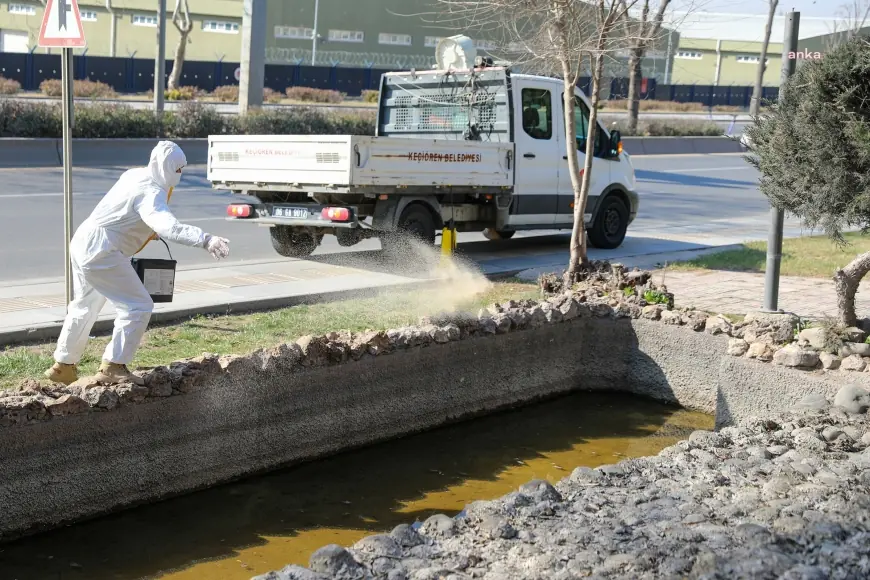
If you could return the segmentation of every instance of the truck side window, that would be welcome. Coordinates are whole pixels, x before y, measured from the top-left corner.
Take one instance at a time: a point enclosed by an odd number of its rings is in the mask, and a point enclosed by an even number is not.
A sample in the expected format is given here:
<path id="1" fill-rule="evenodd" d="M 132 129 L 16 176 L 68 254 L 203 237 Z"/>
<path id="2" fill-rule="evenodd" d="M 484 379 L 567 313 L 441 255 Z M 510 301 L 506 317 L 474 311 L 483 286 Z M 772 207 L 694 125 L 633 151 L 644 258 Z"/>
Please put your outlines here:
<path id="1" fill-rule="evenodd" d="M 575 95 L 575 117 L 577 150 L 585 153 L 589 127 L 589 110 L 587 106 L 580 97 Z M 597 133 L 597 144 L 594 155 L 599 156 L 604 149 L 606 140 L 604 132 L 599 125 Z"/>
<path id="2" fill-rule="evenodd" d="M 542 89 L 523 89 L 521 94 L 522 104 L 522 122 L 524 131 L 532 138 L 542 140 L 548 140 L 552 138 L 552 107 L 550 91 Z"/>

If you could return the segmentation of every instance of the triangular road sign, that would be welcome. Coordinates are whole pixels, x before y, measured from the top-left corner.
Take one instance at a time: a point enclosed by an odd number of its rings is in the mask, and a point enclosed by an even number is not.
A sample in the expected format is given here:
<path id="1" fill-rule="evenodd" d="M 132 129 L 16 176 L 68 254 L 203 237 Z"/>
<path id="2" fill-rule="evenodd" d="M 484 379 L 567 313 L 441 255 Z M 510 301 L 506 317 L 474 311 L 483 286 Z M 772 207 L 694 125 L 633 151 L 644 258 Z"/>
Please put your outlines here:
<path id="1" fill-rule="evenodd" d="M 86 42 L 77 0 L 48 0 L 46 5 L 37 46 L 44 47 L 56 47 L 69 48 L 86 46 Z"/>

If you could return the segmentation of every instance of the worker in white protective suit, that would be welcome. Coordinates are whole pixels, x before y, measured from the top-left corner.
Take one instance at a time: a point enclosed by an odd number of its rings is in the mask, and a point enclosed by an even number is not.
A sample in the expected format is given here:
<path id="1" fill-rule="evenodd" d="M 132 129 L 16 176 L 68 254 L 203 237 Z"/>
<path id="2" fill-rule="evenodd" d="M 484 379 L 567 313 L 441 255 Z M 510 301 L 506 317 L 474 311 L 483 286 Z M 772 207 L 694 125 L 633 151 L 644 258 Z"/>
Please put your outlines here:
<path id="1" fill-rule="evenodd" d="M 78 379 L 77 366 L 85 350 L 91 329 L 107 299 L 117 311 L 112 339 L 105 351 L 97 378 L 101 383 L 114 384 L 125 382 L 141 385 L 145 382 L 128 370 L 145 332 L 153 310 L 153 301 L 131 264 L 131 258 L 156 236 L 185 246 L 205 248 L 216 260 L 229 256 L 229 240 L 207 234 L 197 227 L 181 224 L 167 207 L 170 191 L 179 184 L 187 160 L 180 146 L 163 140 L 153 149 L 148 167 L 131 169 L 125 172 L 76 232 L 70 245 L 73 295 L 54 355 L 56 364 L 44 374 L 51 381 L 68 385 Z"/>

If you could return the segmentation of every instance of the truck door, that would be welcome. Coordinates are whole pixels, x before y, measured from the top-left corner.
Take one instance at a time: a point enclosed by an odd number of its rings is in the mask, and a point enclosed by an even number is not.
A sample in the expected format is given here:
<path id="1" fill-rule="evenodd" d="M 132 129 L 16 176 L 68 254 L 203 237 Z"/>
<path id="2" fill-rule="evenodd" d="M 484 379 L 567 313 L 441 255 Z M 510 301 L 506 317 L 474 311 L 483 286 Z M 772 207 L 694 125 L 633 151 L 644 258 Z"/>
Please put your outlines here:
<path id="1" fill-rule="evenodd" d="M 611 167 L 612 163 L 607 156 L 609 148 L 608 136 L 600 125 L 597 134 L 597 142 L 593 162 L 589 195 L 586 207 L 585 218 L 588 226 L 591 219 L 593 210 L 598 202 L 599 195 L 611 184 Z M 557 223 L 561 225 L 573 225 L 574 195 L 573 186 L 569 170 L 566 152 L 564 150 L 560 156 L 561 162 L 559 176 L 559 195 L 557 213 Z M 584 168 L 586 159 L 585 155 L 589 123 L 589 108 L 584 98 L 575 94 L 576 153 L 580 170 Z M 559 114 L 564 115 L 564 101 L 560 98 Z"/>
<path id="2" fill-rule="evenodd" d="M 510 224 L 515 225 L 532 225 L 551 226 L 556 222 L 558 201 L 560 149 L 564 148 L 561 144 L 563 139 L 558 128 L 561 124 L 557 123 L 558 109 L 554 107 L 559 94 L 552 91 L 552 84 L 538 83 L 524 79 L 517 79 L 514 85 L 516 91 L 514 100 L 516 173 L 515 178 L 515 207 L 511 210 Z"/>

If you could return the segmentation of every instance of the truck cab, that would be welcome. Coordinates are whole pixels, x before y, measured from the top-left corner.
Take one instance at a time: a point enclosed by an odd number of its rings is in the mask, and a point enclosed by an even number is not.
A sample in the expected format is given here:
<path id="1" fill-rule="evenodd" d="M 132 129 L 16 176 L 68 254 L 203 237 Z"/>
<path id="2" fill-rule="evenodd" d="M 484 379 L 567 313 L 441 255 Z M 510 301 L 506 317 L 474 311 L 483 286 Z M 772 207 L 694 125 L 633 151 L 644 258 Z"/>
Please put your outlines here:
<path id="1" fill-rule="evenodd" d="M 482 65 L 466 70 L 404 71 L 384 74 L 381 80 L 377 118 L 373 136 L 281 135 L 238 136 L 222 135 L 209 137 L 208 178 L 215 188 L 232 190 L 239 199 L 228 208 L 228 218 L 269 227 L 274 249 L 281 255 L 300 258 L 313 252 L 325 235 L 335 235 L 341 245 L 350 246 L 366 238 L 379 237 L 385 249 L 406 248 L 409 237 L 433 244 L 438 231 L 450 221 L 459 232 L 488 231 L 491 237 L 510 238 L 516 231 L 572 229 L 574 217 L 574 196 L 569 168 L 563 105 L 564 84 L 560 79 L 512 73 L 510 67 Z M 639 203 L 634 171 L 629 155 L 622 150 L 619 132 L 611 133 L 599 123 L 585 218 L 589 241 L 593 247 L 612 249 L 620 245 L 637 214 Z M 580 167 L 584 167 L 590 103 L 579 89 L 575 93 L 577 134 L 570 141 Z"/>

